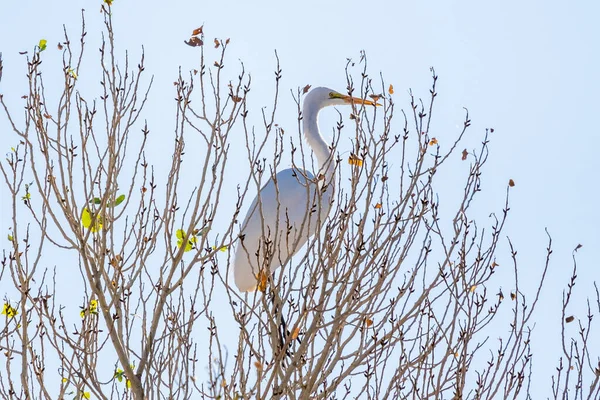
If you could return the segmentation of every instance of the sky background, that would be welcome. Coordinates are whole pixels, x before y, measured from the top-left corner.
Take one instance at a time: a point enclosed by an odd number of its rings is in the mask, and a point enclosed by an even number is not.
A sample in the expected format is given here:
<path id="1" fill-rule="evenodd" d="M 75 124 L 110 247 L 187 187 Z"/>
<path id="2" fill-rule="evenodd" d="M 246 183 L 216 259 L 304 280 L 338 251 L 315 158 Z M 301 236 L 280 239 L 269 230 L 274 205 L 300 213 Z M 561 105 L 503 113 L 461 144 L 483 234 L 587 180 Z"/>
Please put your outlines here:
<path id="1" fill-rule="evenodd" d="M 308 1 L 289 3 L 278 1 L 114 1 L 114 22 L 119 49 L 128 49 L 134 61 L 145 46 L 146 68 L 156 79 L 145 116 L 154 135 L 150 147 L 159 150 L 172 147 L 174 117 L 174 85 L 180 65 L 184 72 L 197 67 L 197 52 L 184 44 L 192 30 L 203 24 L 207 40 L 231 38 L 228 61 L 231 65 L 241 60 L 253 79 L 253 105 L 271 106 L 276 49 L 283 69 L 281 109 L 278 119 L 295 127 L 297 111 L 288 90 L 309 85 L 330 87 L 343 92 L 346 86 L 344 70 L 347 58 L 358 60 L 361 49 L 366 52 L 372 75 L 382 73 L 387 83 L 394 84 L 396 105 L 406 108 L 408 88 L 426 98 L 431 81 L 429 68 L 433 66 L 440 78 L 432 132 L 444 147 L 444 137 L 455 138 L 464 118 L 464 107 L 468 107 L 472 123 L 468 139 L 474 148 L 487 128 L 494 128 L 490 145 L 491 153 L 475 208 L 485 224 L 490 211 L 500 212 L 509 178 L 517 182 L 511 193 L 511 211 L 506 231 L 518 252 L 523 283 L 530 284 L 539 278 L 545 257 L 547 227 L 554 241 L 554 253 L 533 336 L 535 391 L 547 393 L 551 375 L 560 355 L 560 300 L 572 269 L 572 251 L 579 243 L 584 246 L 578 251 L 578 291 L 571 313 L 582 320 L 586 316 L 585 294 L 593 294 L 592 281 L 599 278 L 600 212 L 597 206 L 600 137 L 596 121 L 599 110 L 600 32 L 600 2 L 594 1 L 378 1 Z M 42 38 L 48 39 L 49 60 L 59 55 L 55 44 L 62 40 L 63 23 L 75 40 L 79 33 L 81 8 L 85 8 L 90 45 L 87 62 L 94 63 L 102 25 L 99 1 L 50 2 L 26 0 L 0 3 L 0 48 L 5 63 L 0 92 L 15 102 L 26 92 L 24 60 L 17 52 L 31 49 Z M 7 153 L 15 143 L 4 114 L 0 114 L 0 148 Z M 8 230 L 7 193 L 2 184 L 0 233 Z M 449 187 L 463 183 L 464 171 L 449 170 L 446 176 Z M 99 91 L 98 81 L 85 82 L 81 75 L 79 85 Z M 330 110 L 322 124 L 335 120 L 337 114 Z M 462 179 L 452 180 L 454 172 Z M 508 268 L 508 253 L 503 264 Z"/>

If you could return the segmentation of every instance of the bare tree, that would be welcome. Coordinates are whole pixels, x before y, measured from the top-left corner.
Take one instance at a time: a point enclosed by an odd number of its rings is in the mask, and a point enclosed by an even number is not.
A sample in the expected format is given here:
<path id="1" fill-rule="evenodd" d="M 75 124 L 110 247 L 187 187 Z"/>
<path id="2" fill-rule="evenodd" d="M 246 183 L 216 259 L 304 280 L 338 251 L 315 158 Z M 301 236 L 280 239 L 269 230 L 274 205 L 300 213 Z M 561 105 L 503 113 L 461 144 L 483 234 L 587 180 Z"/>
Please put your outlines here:
<path id="1" fill-rule="evenodd" d="M 273 106 L 262 114 L 262 126 L 251 123 L 252 82 L 242 65 L 236 66 L 238 79 L 230 82 L 225 64 L 229 40 L 217 40 L 208 47 L 201 27 L 186 42 L 199 53 L 199 65 L 187 75 L 180 73 L 175 83 L 174 136 L 169 172 L 159 181 L 147 148 L 151 128 L 141 120 L 153 79 L 146 77 L 143 52 L 137 63 L 117 55 L 109 1 L 102 7 L 105 25 L 99 61 L 102 76 L 99 94 L 89 96 L 79 89 L 87 33 L 83 22 L 79 42 L 71 42 L 67 30 L 62 44 L 62 92 L 46 91 L 42 61 L 47 43 L 40 43 L 27 58 L 28 90 L 22 124 L 15 116 L 17 99 L 0 98 L 9 126 L 18 142 L 0 164 L 12 217 L 0 277 L 5 297 L 0 341 L 5 367 L 0 370 L 0 392 L 4 398 L 207 398 L 218 399 L 267 398 L 427 398 L 482 399 L 530 397 L 532 376 L 530 333 L 552 252 L 551 237 L 536 292 L 528 295 L 521 290 L 517 254 L 511 242 L 512 278 L 505 299 L 496 278 L 498 250 L 508 212 L 512 180 L 507 184 L 505 208 L 491 214 L 491 223 L 474 221 L 470 215 L 488 156 L 488 140 L 494 129 L 485 130 L 479 149 L 461 149 L 470 124 L 469 114 L 452 142 L 439 143 L 431 126 L 438 78 L 433 68 L 431 90 L 424 101 L 410 91 L 406 111 L 395 105 L 392 86 L 370 76 L 364 53 L 358 62 L 347 62 L 347 93 L 379 101 L 384 107 L 353 107 L 348 120 L 340 114 L 331 147 L 351 146 L 350 157 L 336 156 L 335 194 L 332 209 L 317 235 L 255 292 L 243 295 L 231 283 L 231 249 L 240 244 L 238 217 L 256 191 L 280 169 L 284 154 L 292 154 L 292 164 L 311 170 L 310 149 L 303 145 L 301 103 L 308 87 L 293 92 L 299 112 L 295 135 L 279 119 L 277 108 L 281 100 L 282 69 L 276 64 Z M 575 257 L 573 276 L 563 297 L 563 355 L 552 383 L 554 398 L 600 398 L 600 357 L 590 346 L 593 315 L 600 313 L 598 288 L 578 337 L 569 339 L 564 326 L 575 319 L 566 313 L 576 278 Z M 440 171 L 458 161 L 468 166 L 468 173 L 455 178 L 463 194 L 442 208 L 437 189 Z M 224 194 L 240 132 L 244 133 L 247 173 L 241 179 L 237 160 L 237 199 L 228 202 Z M 80 272 L 81 287 L 66 287 L 62 282 Z M 506 334 L 492 343 L 491 326 L 504 326 Z M 282 239 L 277 232 L 263 232 L 265 246 Z M 74 302 L 63 304 L 56 297 L 67 289 Z M 265 252 L 266 262 L 279 254 Z M 186 150 L 194 153 L 192 165 Z"/>

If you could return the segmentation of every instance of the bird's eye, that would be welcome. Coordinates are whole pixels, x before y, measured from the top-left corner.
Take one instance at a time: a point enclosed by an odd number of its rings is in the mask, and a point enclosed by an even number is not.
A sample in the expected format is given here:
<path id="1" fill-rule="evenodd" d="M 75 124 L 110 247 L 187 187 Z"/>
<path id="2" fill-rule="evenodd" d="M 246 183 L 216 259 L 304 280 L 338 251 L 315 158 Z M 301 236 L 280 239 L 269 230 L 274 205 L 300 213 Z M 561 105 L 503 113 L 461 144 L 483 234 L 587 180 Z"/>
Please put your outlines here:
<path id="1" fill-rule="evenodd" d="M 331 99 L 335 98 L 335 96 L 334 92 L 330 92 L 329 94 L 329 98 Z"/>

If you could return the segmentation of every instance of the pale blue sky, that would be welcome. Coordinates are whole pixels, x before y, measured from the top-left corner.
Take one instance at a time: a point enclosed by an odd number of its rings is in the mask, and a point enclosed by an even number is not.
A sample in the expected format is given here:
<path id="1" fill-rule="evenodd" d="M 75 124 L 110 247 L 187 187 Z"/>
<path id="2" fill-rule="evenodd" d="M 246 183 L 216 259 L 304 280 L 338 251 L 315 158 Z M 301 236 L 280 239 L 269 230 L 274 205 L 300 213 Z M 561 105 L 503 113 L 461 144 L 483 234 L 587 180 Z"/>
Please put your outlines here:
<path id="1" fill-rule="evenodd" d="M 524 282 L 536 280 L 543 266 L 547 227 L 554 240 L 554 254 L 547 285 L 542 293 L 547 314 L 539 313 L 534 334 L 534 371 L 541 371 L 534 378 L 541 392 L 550 386 L 550 376 L 559 356 L 559 308 L 561 294 L 571 271 L 571 250 L 580 242 L 577 304 L 584 306 L 583 292 L 592 293 L 591 282 L 599 277 L 600 213 L 597 204 L 600 141 L 596 116 L 600 109 L 599 1 L 369 1 L 308 1 L 288 3 L 279 1 L 137 1 L 115 0 L 115 27 L 120 49 L 128 49 L 136 60 L 142 44 L 146 51 L 146 69 L 156 77 L 146 115 L 152 132 L 154 150 L 171 146 L 174 118 L 173 85 L 179 65 L 186 71 L 196 67 L 197 53 L 183 43 L 193 29 L 203 24 L 207 38 L 231 38 L 229 64 L 242 60 L 253 77 L 255 105 L 271 105 L 275 49 L 278 53 L 284 73 L 281 120 L 295 125 L 296 116 L 289 90 L 308 84 L 345 90 L 344 66 L 348 57 L 358 59 L 360 49 L 366 51 L 372 73 L 382 72 L 387 82 L 394 84 L 396 104 L 405 107 L 408 88 L 426 97 L 430 83 L 429 66 L 434 66 L 440 77 L 433 130 L 443 146 L 445 135 L 453 137 L 467 107 L 473 122 L 469 142 L 474 148 L 485 128 L 492 127 L 490 159 L 484 172 L 483 189 L 476 206 L 484 223 L 489 212 L 501 210 L 507 180 L 515 179 L 507 231 L 517 249 Z M 42 37 L 48 40 L 50 49 L 58 56 L 55 45 L 62 40 L 63 22 L 76 40 L 81 7 L 86 8 L 89 42 L 88 62 L 94 62 L 101 23 L 100 1 L 49 2 L 25 0 L 0 4 L 0 47 L 4 60 L 4 77 L 0 85 L 0 93 L 17 100 L 25 91 L 24 60 L 17 51 L 30 50 Z M 0 145 L 8 152 L 14 141 L 4 115 L 0 115 Z M 7 231 L 6 196 L 2 185 L 2 216 L 0 232 Z M 576 317 L 585 319 L 585 308 L 571 310 Z M 454 171 L 446 171 L 450 192 Z M 79 82 L 96 90 L 97 82 Z"/>

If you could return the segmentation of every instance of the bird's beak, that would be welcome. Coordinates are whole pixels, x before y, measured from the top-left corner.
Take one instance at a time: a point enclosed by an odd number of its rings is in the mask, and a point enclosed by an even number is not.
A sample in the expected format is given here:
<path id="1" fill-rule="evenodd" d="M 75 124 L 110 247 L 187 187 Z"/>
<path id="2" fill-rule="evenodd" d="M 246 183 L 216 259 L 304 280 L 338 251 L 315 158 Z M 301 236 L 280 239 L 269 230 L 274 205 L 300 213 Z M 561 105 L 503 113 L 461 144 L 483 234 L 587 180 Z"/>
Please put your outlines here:
<path id="1" fill-rule="evenodd" d="M 380 104 L 375 101 L 354 97 L 353 97 L 346 95 L 341 95 L 341 97 L 346 103 L 351 104 L 355 104 L 360 105 L 365 104 L 363 105 L 381 106 L 381 104 Z M 377 100 L 378 96 L 376 96 Z"/>

